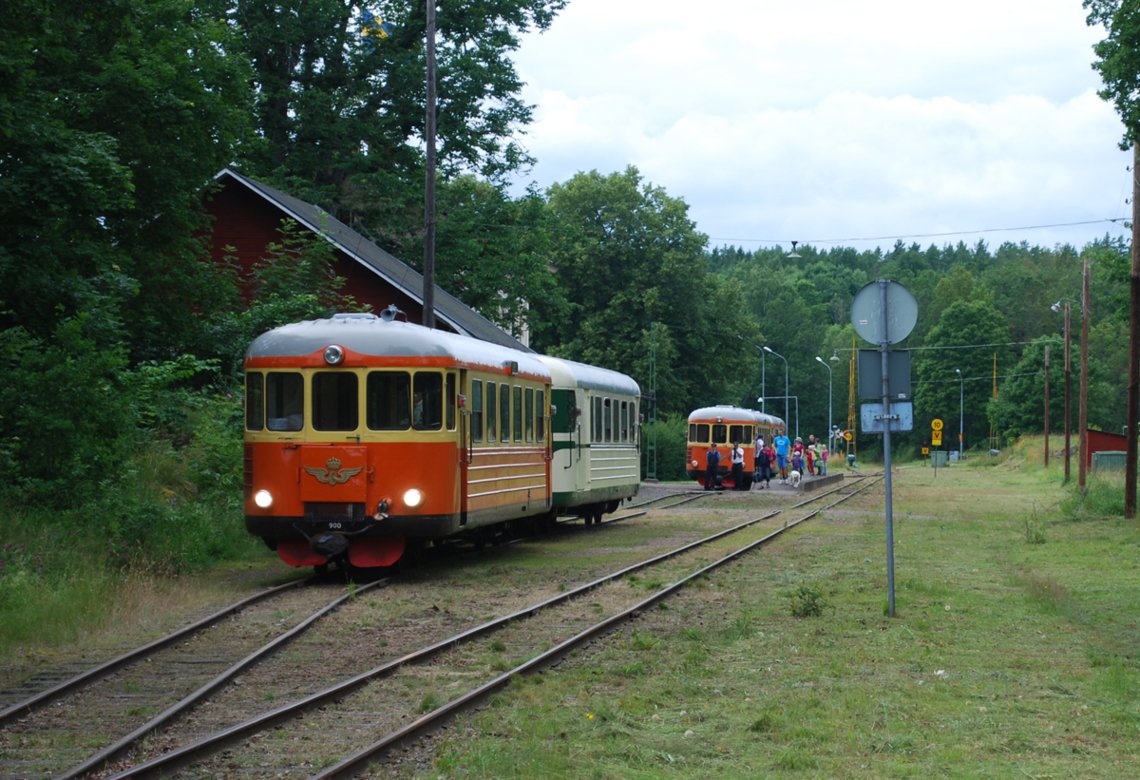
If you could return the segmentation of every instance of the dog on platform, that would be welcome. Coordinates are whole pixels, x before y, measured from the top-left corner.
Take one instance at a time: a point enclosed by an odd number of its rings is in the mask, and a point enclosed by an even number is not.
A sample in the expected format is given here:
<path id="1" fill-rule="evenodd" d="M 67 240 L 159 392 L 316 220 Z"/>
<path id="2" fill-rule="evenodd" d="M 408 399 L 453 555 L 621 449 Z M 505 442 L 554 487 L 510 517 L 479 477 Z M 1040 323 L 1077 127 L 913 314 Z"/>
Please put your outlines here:
<path id="1" fill-rule="evenodd" d="M 797 488 L 800 486 L 801 478 L 801 472 L 796 470 L 792 470 L 789 472 L 789 476 L 788 480 L 792 487 Z"/>

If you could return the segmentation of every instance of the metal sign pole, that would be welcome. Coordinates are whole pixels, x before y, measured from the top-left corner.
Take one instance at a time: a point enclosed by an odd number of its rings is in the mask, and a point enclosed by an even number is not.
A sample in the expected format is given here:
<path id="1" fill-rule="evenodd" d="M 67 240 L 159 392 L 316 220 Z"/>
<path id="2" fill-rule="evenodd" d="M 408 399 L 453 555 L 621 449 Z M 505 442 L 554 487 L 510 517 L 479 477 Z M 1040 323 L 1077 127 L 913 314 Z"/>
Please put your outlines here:
<path id="1" fill-rule="evenodd" d="M 889 351 L 888 280 L 883 279 L 878 281 L 880 292 L 880 301 L 882 317 L 882 338 L 880 342 L 881 362 L 881 394 L 882 400 L 884 461 L 885 481 L 887 578 L 888 592 L 888 616 L 895 617 L 895 597 L 894 574 L 891 460 L 891 420 L 889 390 Z"/>

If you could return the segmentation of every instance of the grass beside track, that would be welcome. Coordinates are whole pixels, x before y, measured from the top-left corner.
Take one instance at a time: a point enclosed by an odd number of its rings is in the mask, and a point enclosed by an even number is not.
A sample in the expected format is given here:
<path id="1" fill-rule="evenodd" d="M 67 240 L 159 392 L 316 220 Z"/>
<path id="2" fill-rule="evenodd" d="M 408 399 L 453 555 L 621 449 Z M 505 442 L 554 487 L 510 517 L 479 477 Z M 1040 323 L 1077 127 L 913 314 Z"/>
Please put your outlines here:
<path id="1" fill-rule="evenodd" d="M 1140 743 L 1140 665 L 1137 654 L 1140 593 L 1140 533 L 1137 522 L 1095 512 L 1060 485 L 1058 470 L 1016 460 L 997 463 L 980 459 L 936 471 L 918 464 L 898 468 L 893 479 L 896 617 L 886 617 L 885 514 L 882 492 L 842 504 L 739 563 L 735 563 L 553 669 L 515 685 L 482 710 L 464 716 L 437 744 L 431 767 L 403 764 L 401 776 L 614 778 L 705 777 L 1133 777 L 1136 745 Z M 1122 494 L 1122 482 L 1094 488 Z"/>

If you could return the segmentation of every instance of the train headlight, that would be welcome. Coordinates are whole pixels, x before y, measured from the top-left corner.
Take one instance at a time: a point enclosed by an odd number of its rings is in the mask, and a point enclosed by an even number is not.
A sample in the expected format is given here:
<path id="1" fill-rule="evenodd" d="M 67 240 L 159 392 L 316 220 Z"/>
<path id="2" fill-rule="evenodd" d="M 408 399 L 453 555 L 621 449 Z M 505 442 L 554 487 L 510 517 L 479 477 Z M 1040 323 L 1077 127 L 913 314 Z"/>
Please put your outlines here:
<path id="1" fill-rule="evenodd" d="M 273 496 L 268 490 L 262 489 L 254 493 L 253 500 L 255 505 L 262 509 L 267 509 L 271 507 L 273 503 Z"/>
<path id="2" fill-rule="evenodd" d="M 323 353 L 323 358 L 328 365 L 338 365 L 344 360 L 345 354 L 343 348 L 336 344 L 326 347 Z"/>
<path id="3" fill-rule="evenodd" d="M 693 468 L 697 468 L 698 466 L 699 465 L 697 460 L 693 460 L 691 463 L 691 465 Z"/>
<path id="4" fill-rule="evenodd" d="M 419 489 L 411 488 L 406 491 L 403 496 L 403 503 L 409 508 L 414 508 L 420 505 L 423 500 L 423 493 Z"/>

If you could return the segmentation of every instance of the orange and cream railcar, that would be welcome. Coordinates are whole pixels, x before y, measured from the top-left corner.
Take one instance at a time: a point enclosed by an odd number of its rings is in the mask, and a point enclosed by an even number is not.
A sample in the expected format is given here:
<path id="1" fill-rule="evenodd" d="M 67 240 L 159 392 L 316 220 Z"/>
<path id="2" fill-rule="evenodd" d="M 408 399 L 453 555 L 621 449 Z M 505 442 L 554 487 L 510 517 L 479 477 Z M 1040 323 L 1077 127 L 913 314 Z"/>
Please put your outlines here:
<path id="1" fill-rule="evenodd" d="M 348 314 L 283 326 L 256 338 L 246 353 L 245 510 L 247 528 L 293 566 L 322 566 L 342 559 L 357 567 L 390 566 L 402 556 L 407 545 L 481 530 L 520 518 L 550 516 L 552 508 L 549 427 L 550 371 L 535 355 L 400 321 L 392 308 L 382 315 Z"/>
<path id="2" fill-rule="evenodd" d="M 721 456 L 718 468 L 718 483 L 725 487 L 736 488 L 731 469 L 731 450 L 733 442 L 739 442 L 744 450 L 743 489 L 750 489 L 755 471 L 754 449 L 753 444 L 758 433 L 762 433 L 766 441 L 771 441 L 777 430 L 784 428 L 784 421 L 780 418 L 756 411 L 728 405 L 719 405 L 695 410 L 688 416 L 688 434 L 686 452 L 688 476 L 704 486 L 707 478 L 707 454 L 710 448 L 716 448 Z"/>

